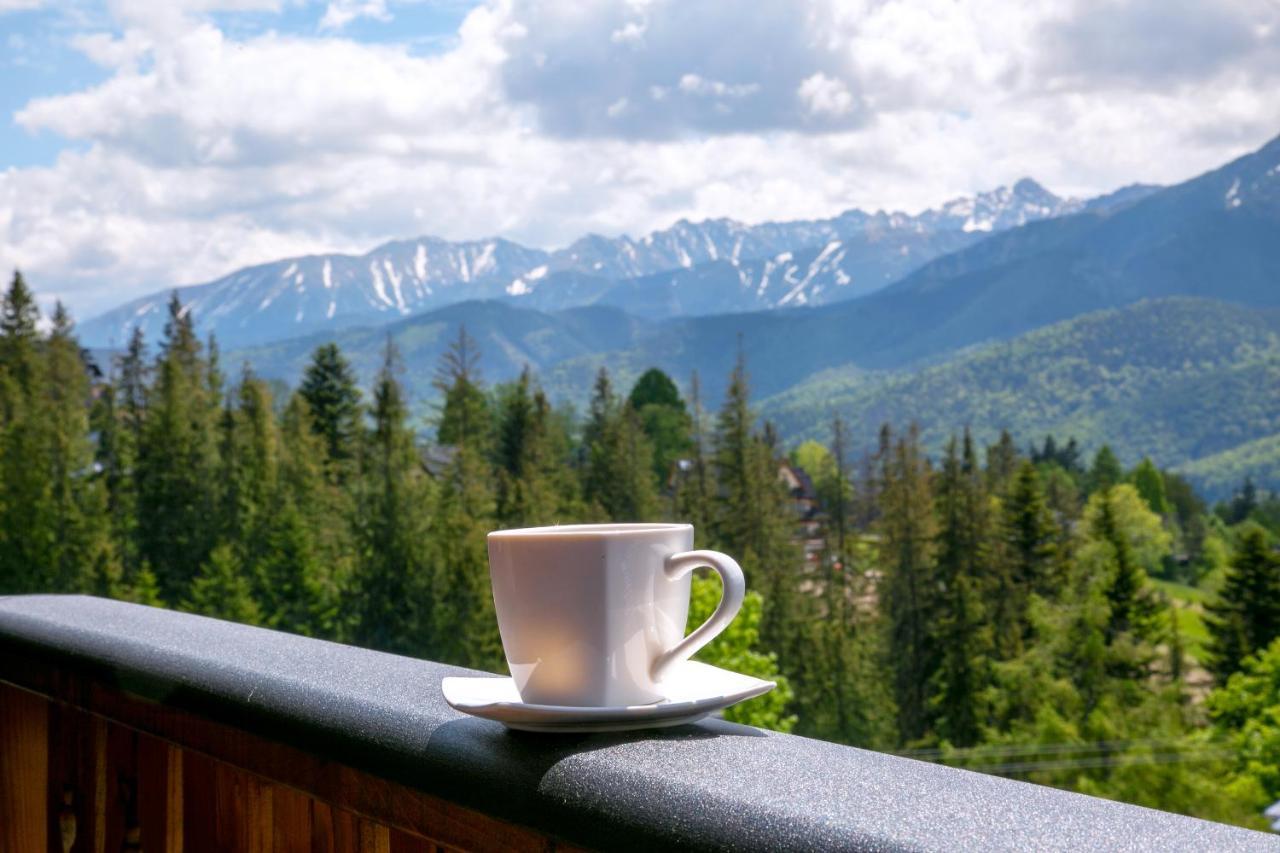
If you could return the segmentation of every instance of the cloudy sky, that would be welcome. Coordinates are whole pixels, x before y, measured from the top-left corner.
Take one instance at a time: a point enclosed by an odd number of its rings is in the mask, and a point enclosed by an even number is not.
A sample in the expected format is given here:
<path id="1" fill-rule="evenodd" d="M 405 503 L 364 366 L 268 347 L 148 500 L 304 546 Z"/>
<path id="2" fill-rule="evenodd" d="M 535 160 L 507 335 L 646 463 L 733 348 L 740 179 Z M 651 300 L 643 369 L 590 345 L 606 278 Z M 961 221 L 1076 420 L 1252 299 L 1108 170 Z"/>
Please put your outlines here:
<path id="1" fill-rule="evenodd" d="M 60 297 L 83 317 L 150 290 L 211 279 L 245 264 L 316 251 L 364 251 L 387 238 L 431 234 L 458 239 L 499 235 L 550 248 L 589 231 L 638 234 L 686 218 L 729 216 L 749 221 L 828 215 L 852 207 L 914 210 L 1030 175 L 1061 194 L 1089 195 L 1135 181 L 1168 183 L 1213 167 L 1280 134 L 1280 0 L 750 0 L 495 0 L 479 3 L 456 0 L 0 0 L 0 269 L 20 266 L 45 300 Z"/>

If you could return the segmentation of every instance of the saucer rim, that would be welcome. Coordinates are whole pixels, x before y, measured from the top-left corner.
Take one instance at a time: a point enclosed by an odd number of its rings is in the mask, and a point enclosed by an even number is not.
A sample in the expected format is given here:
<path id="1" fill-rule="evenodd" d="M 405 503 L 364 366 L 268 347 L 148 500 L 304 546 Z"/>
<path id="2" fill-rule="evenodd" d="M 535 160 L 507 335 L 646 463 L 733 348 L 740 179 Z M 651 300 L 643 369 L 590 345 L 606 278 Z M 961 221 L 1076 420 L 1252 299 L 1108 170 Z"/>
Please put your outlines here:
<path id="1" fill-rule="evenodd" d="M 675 701 L 661 700 L 652 704 L 624 706 L 581 706 L 553 705 L 506 700 L 480 703 L 455 702 L 448 694 L 446 686 L 449 682 L 512 681 L 512 676 L 447 676 L 441 680 L 440 688 L 447 704 L 458 712 L 495 719 L 505 724 L 509 721 L 493 715 L 495 711 L 512 711 L 524 718 L 510 723 L 513 728 L 527 723 L 548 726 L 558 723 L 565 726 L 583 723 L 597 723 L 653 720 L 657 721 L 690 716 L 698 717 L 765 694 L 776 688 L 778 682 L 760 678 L 700 661 L 685 661 L 681 667 L 703 667 L 729 674 L 743 680 L 743 689 Z"/>

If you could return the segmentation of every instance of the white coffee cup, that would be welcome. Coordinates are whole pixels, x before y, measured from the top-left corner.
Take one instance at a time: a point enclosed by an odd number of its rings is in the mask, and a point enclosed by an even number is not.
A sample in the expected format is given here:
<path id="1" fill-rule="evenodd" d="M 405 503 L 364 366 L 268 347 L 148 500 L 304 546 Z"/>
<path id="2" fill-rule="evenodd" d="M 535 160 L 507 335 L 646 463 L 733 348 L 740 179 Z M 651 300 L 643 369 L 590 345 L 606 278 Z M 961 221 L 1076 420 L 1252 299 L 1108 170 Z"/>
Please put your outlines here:
<path id="1" fill-rule="evenodd" d="M 663 698 L 660 681 L 671 667 L 687 659 L 727 627 L 740 610 L 746 585 L 738 562 L 721 552 L 692 549 L 694 532 L 689 524 L 586 524 L 496 531 L 487 536 L 493 593 L 502 640 L 510 671 L 524 703 L 569 706 L 621 706 L 651 704 Z M 693 569 L 705 566 L 718 571 L 723 583 L 722 600 L 710 619 L 685 637 Z"/>

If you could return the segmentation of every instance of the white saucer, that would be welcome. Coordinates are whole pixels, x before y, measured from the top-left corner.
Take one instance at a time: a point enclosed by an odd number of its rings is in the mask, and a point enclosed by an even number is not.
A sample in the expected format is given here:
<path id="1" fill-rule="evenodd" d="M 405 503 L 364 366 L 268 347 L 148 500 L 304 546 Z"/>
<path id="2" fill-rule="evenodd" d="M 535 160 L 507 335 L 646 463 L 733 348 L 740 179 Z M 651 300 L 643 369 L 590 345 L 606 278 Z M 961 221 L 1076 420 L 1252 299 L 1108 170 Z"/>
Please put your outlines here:
<path id="1" fill-rule="evenodd" d="M 509 728 L 528 731 L 570 733 L 622 731 L 680 725 L 698 720 L 712 712 L 763 694 L 774 688 L 776 683 L 733 672 L 703 663 L 688 661 L 674 668 L 662 683 L 668 697 L 651 705 L 604 707 L 582 707 L 529 704 L 521 701 L 513 679 L 509 677 L 447 677 L 442 680 L 441 688 L 448 705 L 463 713 L 500 722 Z"/>

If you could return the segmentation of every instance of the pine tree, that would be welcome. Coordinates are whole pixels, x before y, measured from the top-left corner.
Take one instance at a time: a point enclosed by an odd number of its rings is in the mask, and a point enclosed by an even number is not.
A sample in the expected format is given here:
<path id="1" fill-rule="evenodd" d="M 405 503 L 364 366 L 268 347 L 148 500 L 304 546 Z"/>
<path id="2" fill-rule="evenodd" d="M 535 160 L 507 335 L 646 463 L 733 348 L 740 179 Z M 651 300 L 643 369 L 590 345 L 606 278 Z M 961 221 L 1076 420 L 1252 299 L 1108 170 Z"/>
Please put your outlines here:
<path id="1" fill-rule="evenodd" d="M 917 429 L 913 426 L 906 436 L 898 440 L 884 466 L 879 529 L 881 534 L 884 571 L 882 602 L 888 623 L 890 655 L 895 664 L 894 692 L 899 714 L 899 738 L 904 744 L 923 737 L 927 728 L 928 686 L 937 668 L 937 650 L 931 638 L 931 626 L 937 608 L 936 597 L 935 545 L 937 533 L 929 464 L 920 447 Z"/>
<path id="2" fill-rule="evenodd" d="M 154 372 L 154 383 L 147 393 L 147 413 L 138 452 L 137 474 L 138 492 L 138 549 L 142 562 L 154 571 L 163 599 L 172 603 L 184 598 L 188 586 L 204 564 L 216 541 L 218 524 L 219 484 L 216 474 L 218 401 L 210 397 L 214 372 L 203 359 L 190 314 L 174 294 L 169 304 L 169 316 Z"/>
<path id="3" fill-rule="evenodd" d="M 756 432 L 745 361 L 739 353 L 716 424 L 713 461 L 717 491 L 713 499 L 710 536 L 711 545 L 738 557 L 749 587 L 761 591 L 765 602 L 760 634 L 766 647 L 777 652 L 785 672 L 794 671 L 803 655 L 813 599 L 800 593 L 804 557 L 793 539 L 795 518 L 779 475 L 779 461 L 762 436 Z"/>
<path id="4" fill-rule="evenodd" d="M 591 416 L 584 430 L 585 467 L 583 481 L 583 498 L 604 518 L 617 521 L 646 521 L 656 518 L 659 504 L 652 461 L 653 451 L 636 410 L 618 400 L 614 393 L 606 371 L 602 368 L 598 375 L 591 403 Z"/>
<path id="5" fill-rule="evenodd" d="M 999 527 L 998 569 L 993 617 L 998 651 L 1004 657 L 1016 657 L 1030 634 L 1027 610 L 1032 595 L 1050 597 L 1058 591 L 1062 581 L 1058 574 L 1057 546 L 1059 534 L 1047 505 L 1037 470 L 1030 461 L 1023 461 L 1012 481 L 1002 505 Z"/>
<path id="6" fill-rule="evenodd" d="M 704 425 L 705 418 L 701 398 L 699 378 L 695 370 L 691 378 L 691 397 L 692 405 L 690 453 L 688 458 L 681 464 L 677 473 L 675 500 L 675 514 L 677 518 L 692 524 L 700 541 L 711 534 L 713 489 L 711 466 L 708 461 Z"/>
<path id="7" fill-rule="evenodd" d="M 491 471 L 484 457 L 468 443 L 461 443 L 442 476 L 439 495 L 432 520 L 432 532 L 434 569 L 432 579 L 431 652 L 433 659 L 498 672 L 504 664 L 489 578 L 486 542 L 486 533 L 496 526 L 494 498 L 489 485 Z"/>
<path id="8" fill-rule="evenodd" d="M 692 423 L 685 403 L 672 379 L 658 368 L 650 368 L 637 381 L 628 397 L 628 406 L 637 413 L 645 435 L 652 447 L 654 477 L 662 490 L 670 479 L 674 465 L 692 450 L 691 430 Z"/>
<path id="9" fill-rule="evenodd" d="M 1166 516 L 1171 512 L 1166 495 L 1163 475 L 1150 459 L 1144 456 L 1131 474 L 1131 479 L 1140 496 L 1144 499 L 1153 512 L 1162 517 Z"/>
<path id="10" fill-rule="evenodd" d="M 1104 444 L 1096 454 L 1086 479 L 1089 493 L 1106 490 L 1119 483 L 1123 480 L 1123 472 L 1119 461 L 1109 446 Z"/>
<path id="11" fill-rule="evenodd" d="M 848 456 L 848 440 L 845 422 L 838 416 L 833 419 L 830 450 L 817 446 L 822 460 L 804 469 L 815 477 L 815 488 L 826 514 L 823 532 L 826 546 L 821 565 L 821 599 L 810 602 L 802 596 L 790 617 L 809 621 L 807 626 L 792 626 L 792 652 L 787 671 L 799 688 L 794 702 L 803 732 L 829 740 L 865 746 L 888 747 L 894 739 L 889 681 L 884 665 L 883 630 L 873 609 L 859 606 L 870 597 L 868 577 L 874 574 L 873 548 L 851 525 L 854 489 Z"/>
<path id="12" fill-rule="evenodd" d="M 14 382 L 17 393 L 31 395 L 36 384 L 39 310 L 34 297 L 20 272 L 15 271 L 10 286 L 5 293 L 0 313 L 0 371 Z"/>
<path id="13" fill-rule="evenodd" d="M 93 592 L 113 590 L 120 581 L 121 570 L 110 541 L 106 496 L 102 479 L 93 471 L 94 453 L 89 438 L 88 408 L 90 395 L 88 367 L 73 333 L 73 324 L 62 303 L 56 303 L 51 330 L 45 349 L 44 389 L 45 397 L 41 419 L 47 436 L 48 472 L 52 501 L 50 507 L 54 539 L 54 565 L 49 567 L 51 588 L 68 591 Z"/>
<path id="14" fill-rule="evenodd" d="M 1148 581 L 1141 554 L 1143 527 L 1153 526 L 1159 531 L 1159 520 L 1149 510 L 1131 485 L 1122 484 L 1092 495 L 1085 514 L 1084 535 L 1088 544 L 1081 549 L 1081 565 L 1091 583 L 1100 593 L 1106 616 L 1100 627 L 1107 652 L 1106 668 L 1111 676 L 1126 679 L 1140 678 L 1147 674 L 1158 653 L 1155 645 L 1165 640 L 1165 613 Z M 1165 533 L 1163 546 L 1167 547 L 1168 537 Z"/>
<path id="15" fill-rule="evenodd" d="M 199 614 L 246 624 L 261 624 L 261 614 L 252 594 L 252 586 L 232 548 L 224 543 L 213 549 L 195 577 L 186 596 L 181 603 L 182 610 Z"/>
<path id="16" fill-rule="evenodd" d="M 987 500 L 969 431 L 965 431 L 962 451 L 952 437 L 938 481 L 937 502 L 939 525 L 937 544 L 937 572 L 939 599 L 939 614 L 934 633 L 941 654 L 931 687 L 929 706 L 931 725 L 939 737 L 958 747 L 976 744 L 981 734 L 981 703 L 987 679 L 985 663 L 990 651 L 990 638 L 982 598 L 985 565 L 989 557 L 986 533 Z"/>
<path id="17" fill-rule="evenodd" d="M 44 360 L 39 357 L 38 312 L 35 301 L 20 274 L 15 272 L 13 282 L 6 292 L 0 314 L 0 504 L 0 592 L 19 593 L 50 589 L 47 574 L 52 570 L 57 533 L 53 528 L 53 497 L 46 460 L 48 446 L 44 404 L 40 393 L 45 385 Z"/>
<path id="18" fill-rule="evenodd" d="M 581 505 L 574 476 L 567 465 L 570 454 L 568 437 L 541 389 L 535 387 L 531 372 L 526 369 L 515 383 L 499 390 L 497 433 L 494 458 L 497 475 L 497 520 L 502 527 L 519 527 L 563 522 L 581 516 Z"/>
<path id="19" fill-rule="evenodd" d="M 357 527 L 359 561 L 354 580 L 357 604 L 353 640 L 360 645 L 400 653 L 421 653 L 431 632 L 428 613 L 423 612 L 430 599 L 430 563 L 426 547 L 431 504 L 429 488 L 407 421 L 408 413 L 397 374 L 399 363 L 395 348 L 388 337 L 383 365 L 375 381 L 371 411 L 373 426 L 362 465 Z"/>
<path id="20" fill-rule="evenodd" d="M 272 567 L 272 574 L 289 576 L 286 582 L 304 597 L 288 600 L 285 611 L 268 615 L 275 623 L 294 631 L 337 640 L 346 639 L 349 615 L 341 601 L 342 593 L 351 586 L 356 550 L 352 527 L 355 509 L 350 489 L 340 487 L 328 480 L 325 439 L 311 428 L 313 423 L 305 398 L 295 392 L 286 407 L 281 422 L 281 455 L 279 475 L 281 516 L 275 534 L 295 557 Z"/>
<path id="21" fill-rule="evenodd" d="M 353 470 L 358 452 L 358 442 L 360 434 L 361 398 L 351 366 L 335 343 L 317 346 L 298 390 L 306 401 L 313 420 L 313 429 L 324 438 L 329 475 L 335 482 L 345 482 Z"/>
<path id="22" fill-rule="evenodd" d="M 1207 607 L 1210 617 L 1207 621 L 1211 637 L 1208 667 L 1220 683 L 1242 668 L 1244 658 L 1264 651 L 1280 634 L 1280 558 L 1270 549 L 1266 534 L 1259 526 L 1249 525 L 1240 538 L 1239 545 L 1232 557 L 1223 586 L 1216 600 Z"/>
<path id="23" fill-rule="evenodd" d="M 987 467 L 988 489 L 993 494 L 1002 495 L 1018 469 L 1018 453 L 1012 437 L 1006 430 L 1002 431 L 997 443 L 987 448 Z"/>
<path id="24" fill-rule="evenodd" d="M 464 326 L 459 326 L 457 338 L 451 342 L 438 367 L 434 386 L 444 399 L 440 420 L 437 429 L 437 443 L 444 445 L 469 445 L 482 450 L 487 446 L 491 424 L 487 398 L 481 385 L 478 367 L 480 355 L 475 341 L 468 335 Z"/>

